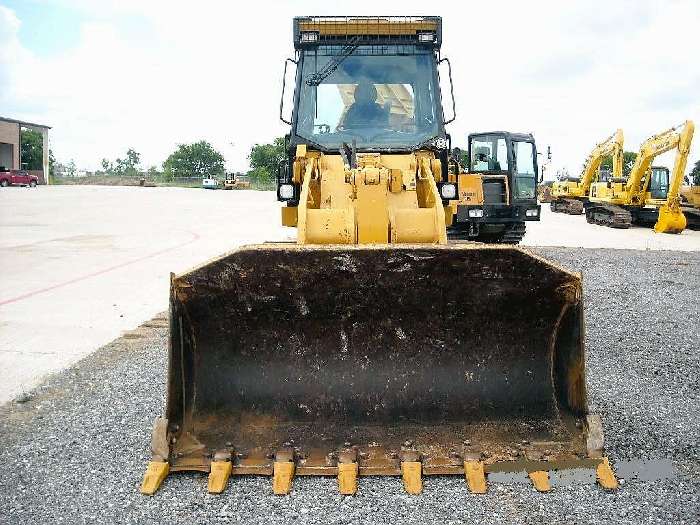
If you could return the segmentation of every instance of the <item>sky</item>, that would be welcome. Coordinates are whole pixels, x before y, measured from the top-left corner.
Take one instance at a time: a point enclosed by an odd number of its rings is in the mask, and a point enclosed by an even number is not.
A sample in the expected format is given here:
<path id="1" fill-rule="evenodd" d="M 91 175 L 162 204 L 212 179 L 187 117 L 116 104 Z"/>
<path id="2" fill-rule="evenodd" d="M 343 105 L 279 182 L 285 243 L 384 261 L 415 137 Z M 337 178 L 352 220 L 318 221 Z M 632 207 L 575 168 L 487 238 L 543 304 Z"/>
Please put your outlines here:
<path id="1" fill-rule="evenodd" d="M 278 117 L 284 58 L 293 56 L 291 20 L 294 15 L 339 14 L 333 2 L 264 0 L 254 2 L 150 0 L 0 0 L 0 115 L 52 126 L 50 144 L 58 161 L 74 160 L 79 169 L 98 169 L 102 158 L 123 157 L 129 147 L 141 153 L 143 167 L 160 166 L 178 144 L 207 139 L 225 155 L 228 170 L 247 170 L 247 156 L 252 144 L 270 142 L 288 130 Z M 577 174 L 590 150 L 618 128 L 624 129 L 626 150 L 637 150 L 644 139 L 689 119 L 700 121 L 700 0 L 686 0 L 491 1 L 442 3 L 426 11 L 426 1 L 385 2 L 377 13 L 375 1 L 356 0 L 347 14 L 422 14 L 443 16 L 443 54 L 451 60 L 458 119 L 447 127 L 454 145 L 465 147 L 469 132 L 500 130 L 534 133 L 540 152 L 551 146 L 550 178 L 560 168 Z M 697 136 L 688 165 L 700 159 L 700 140 Z M 665 154 L 659 163 L 671 166 L 673 154 Z"/>

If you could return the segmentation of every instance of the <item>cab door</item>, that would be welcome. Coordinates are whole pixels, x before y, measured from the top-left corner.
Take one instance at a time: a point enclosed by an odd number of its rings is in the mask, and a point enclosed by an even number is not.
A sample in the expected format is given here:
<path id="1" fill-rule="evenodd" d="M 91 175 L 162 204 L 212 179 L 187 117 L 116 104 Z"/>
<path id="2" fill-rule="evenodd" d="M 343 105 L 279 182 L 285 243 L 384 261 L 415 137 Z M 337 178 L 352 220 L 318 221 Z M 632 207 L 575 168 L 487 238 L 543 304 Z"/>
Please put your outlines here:
<path id="1" fill-rule="evenodd" d="M 652 168 L 649 190 L 652 199 L 658 199 L 662 200 L 667 198 L 669 187 L 669 170 L 666 168 L 656 168 Z"/>
<path id="2" fill-rule="evenodd" d="M 513 171 L 514 185 L 513 192 L 514 200 L 519 201 L 533 201 L 536 197 L 537 175 L 538 171 L 537 166 L 537 156 L 535 144 L 529 141 L 522 141 L 514 140 L 512 150 L 514 170 Z"/>

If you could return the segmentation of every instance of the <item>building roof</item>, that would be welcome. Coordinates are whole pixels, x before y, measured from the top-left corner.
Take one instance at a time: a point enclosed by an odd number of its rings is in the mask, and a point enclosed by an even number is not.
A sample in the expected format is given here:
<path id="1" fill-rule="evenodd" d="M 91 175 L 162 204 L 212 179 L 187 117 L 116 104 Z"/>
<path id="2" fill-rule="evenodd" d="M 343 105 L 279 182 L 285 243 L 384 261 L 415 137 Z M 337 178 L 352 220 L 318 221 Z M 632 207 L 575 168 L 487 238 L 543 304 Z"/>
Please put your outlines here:
<path id="1" fill-rule="evenodd" d="M 24 121 L 8 118 L 0 116 L 0 121 L 18 124 L 21 126 L 24 125 L 38 128 L 51 129 L 51 126 L 50 126 Z"/>

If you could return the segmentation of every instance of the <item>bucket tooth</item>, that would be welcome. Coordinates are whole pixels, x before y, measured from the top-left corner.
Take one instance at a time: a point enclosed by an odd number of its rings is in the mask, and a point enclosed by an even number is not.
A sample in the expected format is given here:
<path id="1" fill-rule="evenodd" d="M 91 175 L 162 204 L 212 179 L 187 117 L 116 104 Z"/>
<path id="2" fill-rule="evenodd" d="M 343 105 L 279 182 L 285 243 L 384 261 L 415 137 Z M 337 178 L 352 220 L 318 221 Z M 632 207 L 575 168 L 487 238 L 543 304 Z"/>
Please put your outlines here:
<path id="1" fill-rule="evenodd" d="M 338 486 L 340 495 L 355 495 L 357 491 L 358 485 L 359 466 L 358 459 L 358 450 L 348 442 L 338 455 Z"/>
<path id="2" fill-rule="evenodd" d="M 292 483 L 295 473 L 295 451 L 285 443 L 285 447 L 277 451 L 274 456 L 273 471 L 273 492 L 277 495 L 286 495 L 291 491 Z"/>
<path id="3" fill-rule="evenodd" d="M 534 486 L 537 491 L 542 492 L 549 492 L 551 488 L 548 471 L 535 471 L 528 473 L 528 475 Z"/>
<path id="4" fill-rule="evenodd" d="M 159 488 L 169 472 L 169 463 L 164 461 L 149 461 L 141 486 L 140 493 L 147 495 L 153 495 Z"/>
<path id="5" fill-rule="evenodd" d="M 348 463 L 338 463 L 338 483 L 339 493 L 342 495 L 355 495 L 358 487 L 358 482 L 359 466 L 357 462 L 352 462 Z"/>
<path id="6" fill-rule="evenodd" d="M 618 482 L 607 457 L 603 457 L 601 462 L 596 468 L 596 474 L 597 482 L 605 489 L 610 490 L 614 490 L 618 488 Z"/>
<path id="7" fill-rule="evenodd" d="M 229 460 L 215 460 L 211 462 L 208 480 L 208 492 L 212 494 L 219 494 L 224 491 L 232 471 L 232 462 Z"/>
<path id="8" fill-rule="evenodd" d="M 486 493 L 487 489 L 483 462 L 468 460 L 464 462 L 465 475 L 468 486 L 471 493 L 480 494 Z"/>
<path id="9" fill-rule="evenodd" d="M 295 464 L 290 461 L 275 461 L 273 465 L 273 492 L 277 495 L 286 495 L 291 491 L 293 478 L 295 471 Z"/>
<path id="10" fill-rule="evenodd" d="M 421 493 L 423 488 L 422 479 L 422 463 L 419 461 L 401 461 L 401 469 L 404 488 L 408 494 L 417 495 Z"/>

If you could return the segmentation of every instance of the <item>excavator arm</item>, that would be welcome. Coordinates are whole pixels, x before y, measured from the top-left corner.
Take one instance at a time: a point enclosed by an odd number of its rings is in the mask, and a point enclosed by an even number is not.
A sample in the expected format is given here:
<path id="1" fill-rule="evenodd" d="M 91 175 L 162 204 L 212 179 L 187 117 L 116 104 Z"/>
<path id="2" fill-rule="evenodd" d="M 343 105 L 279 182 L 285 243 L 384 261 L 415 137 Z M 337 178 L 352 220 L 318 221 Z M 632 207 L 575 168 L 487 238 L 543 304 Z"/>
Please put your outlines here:
<path id="1" fill-rule="evenodd" d="M 579 184 L 582 194 L 586 195 L 588 193 L 590 186 L 597 174 L 603 160 L 606 155 L 612 155 L 613 167 L 613 178 L 621 178 L 623 171 L 623 157 L 624 137 L 622 129 L 617 129 L 615 133 L 600 143 L 594 148 L 585 162 L 580 183 Z"/>
<path id="2" fill-rule="evenodd" d="M 648 139 L 642 144 L 625 186 L 625 190 L 629 195 L 631 204 L 643 203 L 644 186 L 642 182 L 656 157 L 675 148 L 678 148 L 672 181 L 678 179 L 675 193 L 677 198 L 682 178 L 682 173 L 685 168 L 689 146 L 694 130 L 694 122 L 688 120 L 681 125 L 669 129 Z M 686 142 L 686 150 L 684 160 L 681 145 L 682 141 Z M 675 170 L 678 166 L 681 170 L 680 178 Z M 669 188 L 669 197 L 673 192 Z"/>

